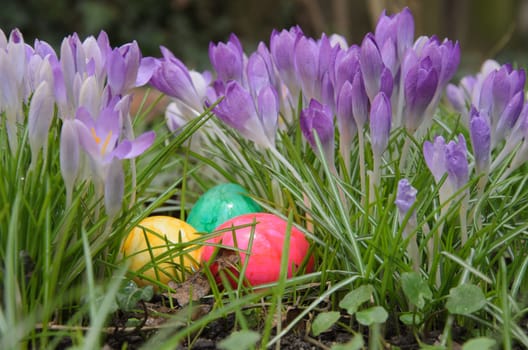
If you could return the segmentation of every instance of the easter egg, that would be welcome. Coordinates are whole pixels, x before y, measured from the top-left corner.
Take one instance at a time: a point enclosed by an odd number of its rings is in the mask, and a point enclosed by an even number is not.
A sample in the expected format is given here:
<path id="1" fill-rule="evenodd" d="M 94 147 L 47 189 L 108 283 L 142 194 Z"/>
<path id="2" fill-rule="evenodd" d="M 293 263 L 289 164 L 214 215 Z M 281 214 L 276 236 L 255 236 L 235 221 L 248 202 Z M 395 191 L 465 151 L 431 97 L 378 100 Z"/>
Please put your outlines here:
<path id="1" fill-rule="evenodd" d="M 229 247 L 236 247 L 241 250 L 247 250 L 251 240 L 250 254 L 248 255 L 242 251 L 234 250 L 229 252 L 238 252 L 240 259 L 240 266 L 247 264 L 245 276 L 250 285 L 254 286 L 274 282 L 279 280 L 284 241 L 287 230 L 287 221 L 275 215 L 266 213 L 250 213 L 233 218 L 220 225 L 217 230 L 234 228 L 212 238 L 207 242 Z M 292 225 L 290 235 L 288 269 L 288 277 L 292 276 L 294 272 L 299 270 L 309 251 L 310 246 L 303 233 Z M 216 247 L 212 245 L 205 245 L 202 251 L 202 261 L 208 261 L 213 257 Z M 212 261 L 210 265 L 211 272 L 218 277 L 219 269 L 218 263 Z M 312 271 L 314 262 L 311 255 L 305 267 L 306 272 Z M 239 272 L 230 267 L 230 269 L 237 277 Z M 230 282 L 235 286 L 234 281 Z"/>
<path id="2" fill-rule="evenodd" d="M 201 196 L 194 205 L 186 221 L 200 232 L 212 232 L 217 226 L 234 217 L 244 214 L 257 212 L 261 211 L 260 206 L 252 199 L 248 196 L 248 192 L 242 187 L 233 183 L 227 183 L 218 185 L 210 189 Z"/>
<path id="3" fill-rule="evenodd" d="M 181 220 L 167 216 L 152 216 L 146 218 L 130 231 L 122 244 L 121 253 L 130 261 L 129 270 L 165 284 L 172 280 L 183 280 L 185 272 L 196 268 L 199 262 L 202 247 L 178 247 L 177 243 L 184 243 L 200 237 L 192 226 Z M 134 279 L 138 285 L 146 285 L 151 283 L 146 279 L 142 279 L 138 275 Z"/>

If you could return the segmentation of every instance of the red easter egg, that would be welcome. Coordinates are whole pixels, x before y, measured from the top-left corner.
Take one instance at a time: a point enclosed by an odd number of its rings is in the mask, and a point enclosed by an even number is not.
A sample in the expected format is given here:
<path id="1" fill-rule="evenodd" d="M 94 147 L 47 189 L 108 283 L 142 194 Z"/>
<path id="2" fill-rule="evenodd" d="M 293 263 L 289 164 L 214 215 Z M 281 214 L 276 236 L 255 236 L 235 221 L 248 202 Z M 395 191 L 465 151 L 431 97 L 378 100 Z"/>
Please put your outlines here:
<path id="1" fill-rule="evenodd" d="M 249 256 L 243 252 L 238 252 L 240 257 L 240 266 L 244 265 L 248 259 L 245 277 L 251 286 L 255 286 L 274 282 L 279 279 L 282 253 L 288 222 L 275 215 L 266 213 L 251 213 L 239 216 L 229 220 L 217 227 L 215 231 L 233 228 L 207 241 L 229 247 L 235 247 L 235 241 L 237 249 L 247 250 L 253 232 L 253 238 Z M 290 236 L 288 270 L 288 277 L 292 276 L 301 266 L 309 250 L 310 245 L 301 231 L 292 226 Z M 204 246 L 202 253 L 202 261 L 209 261 L 217 247 L 213 246 Z M 313 256 L 311 256 L 304 271 L 309 272 L 313 270 Z M 214 261 L 209 268 L 216 275 L 218 282 L 218 266 Z M 231 268 L 234 274 L 238 276 L 238 272 Z M 234 228 L 246 225 L 245 227 Z"/>

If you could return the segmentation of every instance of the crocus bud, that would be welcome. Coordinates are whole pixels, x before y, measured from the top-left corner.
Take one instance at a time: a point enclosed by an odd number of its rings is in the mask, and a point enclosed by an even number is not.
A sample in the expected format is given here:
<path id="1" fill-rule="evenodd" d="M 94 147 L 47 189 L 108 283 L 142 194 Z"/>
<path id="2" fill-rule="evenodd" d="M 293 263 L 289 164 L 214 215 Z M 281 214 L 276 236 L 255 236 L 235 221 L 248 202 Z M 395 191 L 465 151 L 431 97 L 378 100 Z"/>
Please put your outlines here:
<path id="1" fill-rule="evenodd" d="M 470 134 L 475 161 L 475 165 L 477 174 L 486 173 L 489 169 L 490 165 L 491 143 L 491 133 L 489 120 L 485 112 L 479 113 L 473 106 L 470 112 Z"/>
<path id="2" fill-rule="evenodd" d="M 71 202 L 73 187 L 79 171 L 80 157 L 80 152 L 79 137 L 76 124 L 79 122 L 73 119 L 64 119 L 62 127 L 60 141 L 60 159 L 61 173 L 64 180 L 67 193 L 67 204 L 69 205 Z"/>
<path id="3" fill-rule="evenodd" d="M 411 134 L 415 132 L 421 124 L 424 119 L 426 109 L 431 102 L 435 94 L 438 84 L 438 74 L 429 57 L 424 57 L 426 58 L 415 61 L 414 64 L 406 69 L 407 74 L 404 78 L 404 85 L 405 107 L 406 112 L 405 117 L 405 124 L 406 128 Z"/>
<path id="4" fill-rule="evenodd" d="M 360 62 L 367 94 L 371 102 L 373 101 L 375 96 L 380 90 L 380 77 L 385 67 L 378 47 L 373 34 L 370 33 L 365 36 L 361 45 L 360 54 Z"/>
<path id="5" fill-rule="evenodd" d="M 359 69 L 359 47 L 356 45 L 352 45 L 349 49 L 345 50 L 339 50 L 337 51 L 335 59 L 331 73 L 331 78 L 333 82 L 336 93 L 338 94 L 346 80 L 352 82 L 356 73 Z"/>
<path id="6" fill-rule="evenodd" d="M 467 148 L 464 136 L 461 133 L 458 138 L 458 143 L 454 141 L 449 142 L 446 147 L 446 154 L 447 170 L 448 176 L 450 180 L 453 184 L 455 189 L 457 190 L 461 188 L 468 182 L 469 178 L 469 173 L 467 157 Z"/>
<path id="7" fill-rule="evenodd" d="M 407 179 L 401 179 L 398 183 L 397 197 L 396 198 L 395 203 L 398 208 L 400 222 L 401 222 L 415 202 L 416 198 L 417 190 L 411 185 Z"/>
<path id="8" fill-rule="evenodd" d="M 381 92 L 376 95 L 373 102 L 370 113 L 370 133 L 372 148 L 372 150 L 375 156 L 381 157 L 388 145 L 391 127 L 392 112 L 391 111 L 391 104 L 389 99 L 385 93 Z"/>
<path id="9" fill-rule="evenodd" d="M 361 71 L 358 66 L 358 69 L 353 79 L 352 84 L 352 107 L 354 119 L 359 129 L 363 129 L 364 126 L 368 118 L 368 113 L 369 101 L 366 92 Z"/>
<path id="10" fill-rule="evenodd" d="M 339 94 L 338 99 L 336 105 L 336 114 L 340 136 L 340 147 L 343 147 L 343 143 L 351 144 L 357 132 L 357 128 L 353 113 L 353 101 L 354 101 L 352 84 L 347 80 L 343 85 Z M 346 157 L 349 155 L 344 155 L 342 156 Z"/>
<path id="11" fill-rule="evenodd" d="M 230 126 L 236 129 L 245 137 L 265 147 L 273 146 L 273 142 L 268 135 L 275 134 L 276 130 L 272 130 L 272 125 L 276 125 L 278 117 L 278 104 L 274 97 L 267 91 L 260 96 L 261 101 L 257 101 L 259 105 L 269 103 L 268 106 L 261 106 L 259 111 L 250 93 L 239 82 L 232 80 L 227 83 L 224 98 L 214 109 L 214 113 L 224 122 Z M 263 125 L 262 116 L 259 116 L 259 112 L 265 113 L 266 120 Z M 277 113 L 271 113 L 273 108 Z"/>
<path id="12" fill-rule="evenodd" d="M 99 88 L 95 76 L 89 76 L 83 81 L 80 89 L 79 98 L 79 107 L 81 106 L 85 107 L 92 116 L 96 115 L 100 112 L 102 105 L 102 92 Z"/>
<path id="13" fill-rule="evenodd" d="M 324 153 L 324 157 L 328 164 L 334 164 L 334 127 L 332 113 L 331 109 L 327 106 L 320 103 L 316 100 L 312 99 L 309 104 L 309 106 L 301 111 L 300 118 L 300 126 L 304 136 L 308 141 L 310 145 L 316 154 L 320 154 L 319 153 L 314 134 L 316 132 Z"/>
<path id="14" fill-rule="evenodd" d="M 52 89 L 46 81 L 42 81 L 33 95 L 30 105 L 28 115 L 28 135 L 32 156 L 32 167 L 34 168 L 39 150 L 43 147 L 46 151 L 49 130 L 54 113 L 54 102 Z"/>
<path id="15" fill-rule="evenodd" d="M 277 132 L 277 128 L 279 111 L 279 101 L 278 96 L 275 89 L 270 85 L 268 85 L 261 88 L 258 94 L 257 99 L 257 110 L 259 118 L 261 122 L 262 128 L 268 139 L 273 146 L 275 143 L 275 137 Z"/>
<path id="16" fill-rule="evenodd" d="M 467 111 L 466 103 L 466 99 L 463 89 L 453 84 L 448 84 L 446 88 L 446 97 L 449 102 L 458 113 L 465 114 Z"/>
<path id="17" fill-rule="evenodd" d="M 164 58 L 157 61 L 156 66 L 153 70 L 150 82 L 155 88 L 164 93 L 181 101 L 197 111 L 201 110 L 204 96 L 199 95 L 194 85 L 193 80 L 187 67 L 167 49 L 163 47 L 161 49 Z"/>
<path id="18" fill-rule="evenodd" d="M 433 143 L 426 141 L 423 146 L 423 152 L 426 163 L 434 178 L 436 183 L 439 183 L 446 171 L 445 144 L 445 139 L 441 136 L 435 136 Z"/>
<path id="19" fill-rule="evenodd" d="M 283 81 L 290 91 L 292 95 L 296 97 L 298 95 L 299 85 L 295 75 L 294 58 L 294 50 L 295 44 L 300 37 L 304 35 L 300 27 L 296 26 L 288 30 L 283 30 L 280 32 L 273 30 L 270 38 L 270 52 L 276 67 Z"/>
<path id="20" fill-rule="evenodd" d="M 105 180 L 104 178 L 104 195 L 105 209 L 106 213 L 110 218 L 114 218 L 121 209 L 124 196 L 124 184 L 125 180 L 121 162 L 120 160 L 114 158 L 110 163 L 107 175 Z"/>
<path id="21" fill-rule="evenodd" d="M 243 76 L 244 56 L 241 43 L 235 34 L 231 34 L 227 43 L 220 42 L 216 45 L 210 42 L 209 49 L 209 56 L 211 64 L 217 73 L 218 79 L 226 82 L 230 80 L 236 80 L 241 81 Z"/>
<path id="22" fill-rule="evenodd" d="M 319 55 L 319 48 L 316 42 L 312 38 L 304 37 L 305 36 L 299 38 L 295 44 L 294 51 L 294 64 L 297 77 L 303 90 L 303 94 L 307 99 L 319 97 L 316 89 L 316 85 L 318 78 L 318 69 L 319 65 L 318 61 Z"/>

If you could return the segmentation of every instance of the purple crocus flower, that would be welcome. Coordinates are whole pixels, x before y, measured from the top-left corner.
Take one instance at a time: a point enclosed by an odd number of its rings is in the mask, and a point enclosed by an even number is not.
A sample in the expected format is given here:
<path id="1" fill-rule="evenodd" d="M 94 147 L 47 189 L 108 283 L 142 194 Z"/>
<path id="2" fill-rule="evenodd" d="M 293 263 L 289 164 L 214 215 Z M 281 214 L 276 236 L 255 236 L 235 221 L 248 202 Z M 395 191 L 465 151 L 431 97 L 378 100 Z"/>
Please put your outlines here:
<path id="1" fill-rule="evenodd" d="M 355 76 L 359 69 L 360 64 L 359 58 L 360 48 L 356 45 L 352 45 L 351 47 L 345 50 L 342 49 L 337 51 L 335 59 L 333 66 L 333 70 L 331 70 L 331 76 L 334 87 L 337 95 L 341 90 L 341 88 L 346 81 L 352 82 Z"/>
<path id="2" fill-rule="evenodd" d="M 347 80 L 342 86 L 337 99 L 336 106 L 336 116 L 339 132 L 339 148 L 348 170 L 349 166 L 350 151 L 352 142 L 358 132 L 358 128 L 353 114 L 353 102 L 354 100 L 352 84 Z"/>
<path id="3" fill-rule="evenodd" d="M 334 166 L 334 128 L 332 112 L 329 107 L 320 103 L 316 99 L 310 100 L 309 106 L 301 111 L 299 120 L 302 133 L 316 154 L 319 154 L 314 132 L 316 133 L 324 153 L 323 156 L 328 165 Z"/>
<path id="4" fill-rule="evenodd" d="M 360 54 L 360 59 L 361 69 L 367 94 L 371 102 L 373 102 L 374 98 L 380 90 L 382 72 L 386 69 L 379 49 L 373 34 L 371 32 L 365 36 L 361 45 Z"/>
<path id="5" fill-rule="evenodd" d="M 382 52 L 387 52 L 395 49 L 396 56 L 399 63 L 403 58 L 406 50 L 412 46 L 414 38 L 414 20 L 411 11 L 406 6 L 402 11 L 391 16 L 387 16 L 385 10 L 381 15 L 376 26 L 375 35 L 376 42 L 380 45 Z M 395 48 L 388 48 L 391 46 L 395 46 Z"/>
<path id="6" fill-rule="evenodd" d="M 359 129 L 363 129 L 368 117 L 369 100 L 366 92 L 360 68 L 359 67 L 352 81 L 352 94 L 354 98 L 352 100 L 352 107 L 354 119 Z"/>
<path id="7" fill-rule="evenodd" d="M 409 50 L 406 63 L 411 67 L 407 67 L 404 79 L 405 113 L 405 127 L 411 135 L 418 129 L 424 119 L 426 110 L 433 98 L 436 92 L 438 84 L 438 72 L 432 64 L 430 57 L 419 59 L 415 56 L 413 52 Z"/>
<path id="8" fill-rule="evenodd" d="M 80 149 L 78 129 L 81 123 L 81 122 L 75 119 L 68 118 L 63 120 L 63 124 L 61 129 L 60 142 L 60 164 L 61 174 L 65 184 L 67 200 L 67 207 L 71 204 L 74 185 L 79 173 L 80 163 Z"/>
<path id="9" fill-rule="evenodd" d="M 416 201 L 416 197 L 417 191 L 410 183 L 407 179 L 401 179 L 398 183 L 398 188 L 395 203 L 398 209 L 399 213 L 400 222 L 402 221 Z"/>
<path id="10" fill-rule="evenodd" d="M 32 156 L 32 168 L 35 168 L 37 160 L 38 153 L 43 147 L 44 151 L 44 156 L 47 152 L 47 142 L 49 134 L 49 130 L 54 113 L 54 105 L 53 92 L 50 84 L 46 81 L 42 81 L 34 93 L 29 107 L 28 118 L 28 135 Z"/>
<path id="11" fill-rule="evenodd" d="M 283 82 L 286 86 L 293 97 L 297 98 L 300 87 L 296 77 L 294 59 L 294 50 L 295 44 L 299 38 L 303 36 L 303 32 L 299 26 L 295 26 L 287 30 L 278 31 L 273 29 L 270 39 L 270 52 L 274 63 Z"/>
<path id="12" fill-rule="evenodd" d="M 81 107 L 77 110 L 76 117 L 76 130 L 82 147 L 89 157 L 90 161 L 95 177 L 95 181 L 104 184 L 105 204 L 106 214 L 113 218 L 120 208 L 123 196 L 124 176 L 121 163 L 121 159 L 131 159 L 137 157 L 152 145 L 155 135 L 152 131 L 145 133 L 133 140 L 124 139 L 120 141 L 121 124 L 120 111 L 111 105 L 103 109 L 100 114 L 94 118 L 85 108 Z"/>
<path id="13" fill-rule="evenodd" d="M 236 129 L 245 137 L 265 147 L 269 147 L 274 146 L 279 110 L 278 96 L 275 90 L 272 86 L 263 87 L 258 94 L 256 103 L 250 92 L 241 85 L 238 81 L 232 80 L 227 83 L 226 88 L 225 95 L 222 101 L 214 108 L 214 112 L 223 122 Z"/>
<path id="14" fill-rule="evenodd" d="M 94 117 L 83 107 L 79 108 L 76 115 L 76 119 L 82 122 L 84 128 L 80 128 L 80 140 L 84 150 L 90 155 L 97 175 L 104 178 L 105 165 L 110 162 L 113 158 L 126 159 L 136 158 L 152 145 L 156 134 L 152 131 L 146 132 L 134 140 L 120 140 L 120 135 L 121 129 L 119 111 L 110 106 L 108 106 L 101 111 L 99 116 Z"/>
<path id="15" fill-rule="evenodd" d="M 307 99 L 315 98 L 320 96 L 319 91 L 316 90 L 319 77 L 319 47 L 317 43 L 314 39 L 303 36 L 297 39 L 294 50 L 294 64 L 297 78 L 299 81 L 302 88 L 303 94 Z"/>
<path id="16" fill-rule="evenodd" d="M 167 49 L 161 46 L 161 51 L 163 55 L 162 59 L 156 61 L 156 66 L 153 70 L 150 82 L 155 88 L 171 97 L 175 98 L 198 112 L 202 110 L 205 97 L 195 84 L 188 68 Z"/>
<path id="17" fill-rule="evenodd" d="M 410 183 L 407 179 L 401 179 L 398 183 L 398 188 L 395 203 L 398 209 L 398 217 L 400 224 L 402 224 L 416 200 L 417 191 Z M 420 256 L 415 235 L 410 240 L 407 247 L 407 251 L 412 261 L 414 270 L 418 272 L 420 265 Z M 403 238 L 407 238 L 416 227 L 417 223 L 416 214 L 414 210 L 410 216 L 408 221 L 402 232 L 403 234 Z"/>
<path id="18" fill-rule="evenodd" d="M 136 82 L 142 57 L 137 42 L 134 41 L 113 50 L 108 58 L 107 65 L 108 83 L 114 96 L 128 92 L 131 88 L 136 87 Z"/>
<path id="19" fill-rule="evenodd" d="M 219 44 L 210 43 L 209 48 L 209 55 L 210 61 L 217 74 L 218 79 L 224 82 L 231 80 L 243 81 L 244 59 L 245 59 L 241 43 L 235 34 L 231 34 L 227 43 L 220 42 Z"/>
<path id="20" fill-rule="evenodd" d="M 390 135 L 392 114 L 390 100 L 384 92 L 380 92 L 376 96 L 373 101 L 370 113 L 370 135 L 373 154 L 380 158 L 386 149 L 388 145 Z"/>
<path id="21" fill-rule="evenodd" d="M 414 49 L 419 57 L 430 57 L 432 64 L 437 70 L 439 72 L 438 83 L 441 91 L 443 89 L 455 74 L 460 62 L 460 47 L 458 42 L 453 43 L 451 40 L 445 39 L 441 42 L 435 35 L 429 38 L 425 37 L 418 38 L 415 43 Z M 440 90 L 437 94 L 441 94 Z"/>
<path id="22" fill-rule="evenodd" d="M 440 200 L 442 204 L 469 181 L 469 170 L 467 158 L 467 149 L 464 136 L 461 133 L 458 138 L 458 142 L 450 141 L 446 146 L 445 139 L 441 136 L 436 136 L 433 143 L 427 141 L 424 143 L 423 150 L 424 157 L 427 165 L 434 177 L 436 183 L 439 183 L 443 177 L 447 172 L 448 177 L 440 189 Z"/>
<path id="23" fill-rule="evenodd" d="M 246 66 L 247 72 L 248 84 L 251 91 L 258 94 L 261 89 L 269 85 L 276 86 L 274 69 L 271 58 L 271 55 L 265 44 L 261 42 L 258 46 L 258 50 L 251 54 L 248 60 L 247 67 Z"/>
<path id="24" fill-rule="evenodd" d="M 501 68 L 490 73 L 483 82 L 479 100 L 478 109 L 483 110 L 490 116 L 491 126 L 491 140 L 492 148 L 510 134 L 518 118 L 524 103 L 524 87 L 526 76 L 524 69 L 517 70 L 513 70 L 511 65 L 503 65 Z"/>
<path id="25" fill-rule="evenodd" d="M 490 165 L 491 147 L 491 134 L 489 118 L 484 111 L 480 114 L 473 106 L 470 112 L 470 134 L 475 161 L 475 166 L 477 174 L 486 173 L 489 169 Z"/>
<path id="26" fill-rule="evenodd" d="M 454 141 L 449 142 L 446 147 L 446 160 L 448 177 L 453 184 L 456 190 L 461 188 L 468 182 L 469 178 L 469 170 L 467 156 L 467 148 L 464 136 L 461 133 L 458 138 L 458 143 Z"/>

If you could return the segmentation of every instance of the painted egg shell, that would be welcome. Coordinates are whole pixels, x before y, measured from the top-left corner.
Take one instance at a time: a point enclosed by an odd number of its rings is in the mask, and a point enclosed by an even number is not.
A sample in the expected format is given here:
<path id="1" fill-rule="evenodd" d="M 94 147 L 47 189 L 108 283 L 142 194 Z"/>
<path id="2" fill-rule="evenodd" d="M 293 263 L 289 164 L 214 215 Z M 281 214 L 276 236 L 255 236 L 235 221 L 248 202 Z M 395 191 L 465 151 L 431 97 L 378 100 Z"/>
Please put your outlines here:
<path id="1" fill-rule="evenodd" d="M 184 278 L 182 271 L 189 271 L 197 267 L 201 253 L 201 247 L 185 247 L 186 253 L 182 256 L 179 252 L 174 250 L 177 243 L 184 243 L 200 237 L 192 226 L 181 220 L 167 216 L 152 216 L 146 218 L 140 222 L 138 226 L 134 227 L 125 239 L 121 248 L 122 255 L 130 260 L 129 270 L 135 272 L 140 273 L 149 278 L 165 284 L 172 280 L 180 280 Z M 146 285 L 151 283 L 148 280 L 135 277 L 134 279 L 138 285 Z M 180 265 L 183 260 L 183 266 Z"/>
<path id="2" fill-rule="evenodd" d="M 252 232 L 254 232 L 249 259 L 247 265 L 245 278 L 253 286 L 274 282 L 278 280 L 280 275 L 280 269 L 283 246 L 287 228 L 287 221 L 275 215 L 267 213 L 249 213 L 232 219 L 219 226 L 217 230 L 246 225 L 250 225 L 227 231 L 221 235 L 211 238 L 208 242 L 230 247 L 235 247 L 234 235 L 236 239 L 237 247 L 242 250 L 247 250 Z M 289 260 L 288 265 L 288 277 L 292 276 L 294 269 L 299 269 L 309 251 L 309 244 L 302 232 L 295 227 L 291 227 Z M 217 248 L 206 244 L 202 251 L 202 261 L 209 261 Z M 305 271 L 312 271 L 314 262 L 312 255 L 307 262 Z M 211 272 L 216 275 L 218 282 L 218 266 L 213 262 L 211 266 Z M 240 266 L 244 264 L 247 257 L 245 253 L 240 252 Z M 238 275 L 238 271 L 233 271 L 234 275 Z M 234 281 L 230 282 L 235 286 Z M 256 222 L 256 226 L 251 225 Z"/>
<path id="3" fill-rule="evenodd" d="M 248 192 L 242 187 L 233 183 L 227 183 L 218 185 L 210 189 L 199 198 L 192 208 L 186 221 L 200 232 L 212 232 L 217 226 L 234 217 L 244 214 L 257 212 L 261 211 L 261 207 L 252 199 L 248 196 Z"/>

